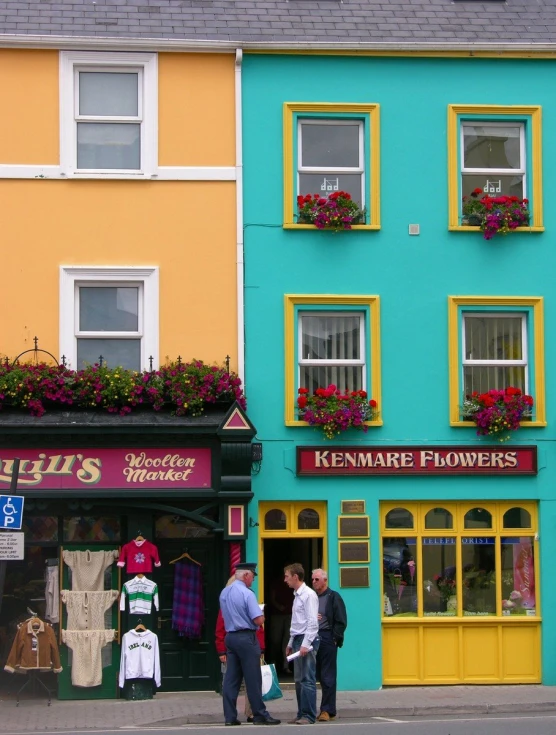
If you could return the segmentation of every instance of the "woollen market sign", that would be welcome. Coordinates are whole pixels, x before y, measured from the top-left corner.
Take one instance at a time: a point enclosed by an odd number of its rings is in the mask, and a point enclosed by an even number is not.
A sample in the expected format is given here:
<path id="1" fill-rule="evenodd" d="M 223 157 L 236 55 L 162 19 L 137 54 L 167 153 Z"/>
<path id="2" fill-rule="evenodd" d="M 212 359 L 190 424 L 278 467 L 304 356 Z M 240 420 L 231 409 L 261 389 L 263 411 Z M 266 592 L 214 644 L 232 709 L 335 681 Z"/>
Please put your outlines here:
<path id="1" fill-rule="evenodd" d="M 482 446 L 477 447 L 431 446 L 392 446 L 376 448 L 361 446 L 331 446 L 297 446 L 297 475 L 317 476 L 433 475 L 537 475 L 537 446 L 518 447 Z"/>
<path id="2" fill-rule="evenodd" d="M 31 450 L 10 450 L 0 449 L 0 490 L 11 482 L 15 457 L 20 457 L 20 465 L 18 483 L 19 490 L 27 495 L 34 490 L 73 490 L 89 488 L 93 490 L 116 489 L 130 490 L 147 489 L 207 489 L 211 487 L 211 450 L 207 448 L 171 448 L 144 449 L 106 448 Z"/>

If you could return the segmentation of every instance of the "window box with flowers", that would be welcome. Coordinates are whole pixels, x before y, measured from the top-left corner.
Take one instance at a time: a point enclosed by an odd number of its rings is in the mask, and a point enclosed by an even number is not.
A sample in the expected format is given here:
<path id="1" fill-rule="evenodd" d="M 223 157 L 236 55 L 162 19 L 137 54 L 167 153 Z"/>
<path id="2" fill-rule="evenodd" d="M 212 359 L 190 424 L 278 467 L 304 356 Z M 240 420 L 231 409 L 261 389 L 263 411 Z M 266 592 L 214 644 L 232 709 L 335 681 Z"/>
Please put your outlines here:
<path id="1" fill-rule="evenodd" d="M 525 419 L 531 418 L 534 401 L 533 397 L 523 394 L 521 389 L 509 386 L 503 390 L 493 389 L 481 394 L 474 392 L 465 398 L 462 411 L 463 418 L 474 422 L 477 427 L 477 435 L 494 437 L 501 441 L 509 440 L 512 431 L 517 431 L 520 427 L 520 422 Z"/>
<path id="2" fill-rule="evenodd" d="M 91 410 L 102 410 L 123 415 L 145 408 L 156 411 L 168 408 L 177 416 L 191 415 L 200 416 L 209 406 L 223 402 L 232 403 L 237 400 L 241 407 L 245 410 L 245 401 L 239 377 L 222 366 L 204 364 L 201 360 L 193 360 L 188 363 L 177 362 L 168 364 L 155 371 L 138 372 L 116 367 L 112 368 L 95 364 L 78 371 L 71 370 L 62 365 L 0 363 L 0 409 L 25 410 L 36 416 L 43 416 L 47 409 L 64 410 L 71 408 Z"/>
<path id="3" fill-rule="evenodd" d="M 352 230 L 352 225 L 365 224 L 365 210 L 360 208 L 348 192 L 336 191 L 325 197 L 315 194 L 298 195 L 297 199 L 298 209 L 298 216 L 297 220 L 299 224 L 310 224 L 321 230 L 326 229 L 336 232 L 344 230 Z"/>
<path id="4" fill-rule="evenodd" d="M 366 432 L 368 428 L 366 422 L 375 420 L 378 415 L 377 402 L 373 399 L 368 399 L 366 391 L 361 390 L 342 393 L 333 383 L 326 388 L 317 388 L 311 396 L 307 388 L 298 388 L 297 410 L 300 419 L 321 430 L 327 439 L 332 439 L 336 436 L 351 428 Z"/>
<path id="5" fill-rule="evenodd" d="M 337 103 L 285 102 L 283 107 L 284 153 L 284 228 L 296 230 L 380 230 L 380 134 L 379 105 L 371 103 Z M 342 203 L 342 217 L 337 217 L 337 199 L 348 199 Z M 310 207 L 306 206 L 310 199 L 313 203 Z M 349 193 L 349 198 L 342 194 Z"/>
<path id="6" fill-rule="evenodd" d="M 485 240 L 490 240 L 498 234 L 505 235 L 518 229 L 529 226 L 530 218 L 527 199 L 520 199 L 515 196 L 504 196 L 492 197 L 483 194 L 482 188 L 475 188 L 469 196 L 463 196 L 462 209 L 462 225 L 478 226 Z"/>

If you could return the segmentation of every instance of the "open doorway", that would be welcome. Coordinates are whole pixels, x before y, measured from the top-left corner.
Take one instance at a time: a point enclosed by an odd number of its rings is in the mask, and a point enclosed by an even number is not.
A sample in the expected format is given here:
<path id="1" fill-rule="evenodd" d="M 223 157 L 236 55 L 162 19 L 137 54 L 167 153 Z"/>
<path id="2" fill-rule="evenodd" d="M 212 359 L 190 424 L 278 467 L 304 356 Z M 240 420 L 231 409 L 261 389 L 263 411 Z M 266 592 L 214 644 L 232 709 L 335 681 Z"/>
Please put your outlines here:
<path id="1" fill-rule="evenodd" d="M 292 675 L 285 657 L 285 648 L 288 642 L 293 598 L 293 592 L 284 581 L 284 567 L 293 563 L 301 563 L 305 572 L 305 581 L 310 585 L 312 569 L 322 566 L 323 560 L 323 538 L 281 538 L 263 539 L 265 622 L 265 658 L 268 663 L 274 663 L 280 679 L 286 679 Z"/>

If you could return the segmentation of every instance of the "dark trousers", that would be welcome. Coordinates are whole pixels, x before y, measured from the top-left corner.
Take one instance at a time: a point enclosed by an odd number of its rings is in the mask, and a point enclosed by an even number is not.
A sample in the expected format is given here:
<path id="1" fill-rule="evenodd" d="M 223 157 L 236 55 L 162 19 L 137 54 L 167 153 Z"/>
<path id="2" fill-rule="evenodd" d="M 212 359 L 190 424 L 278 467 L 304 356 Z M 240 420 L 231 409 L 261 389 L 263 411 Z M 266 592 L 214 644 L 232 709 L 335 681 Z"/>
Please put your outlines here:
<path id="1" fill-rule="evenodd" d="M 334 717 L 337 713 L 336 708 L 337 674 L 337 647 L 333 639 L 332 631 L 328 630 L 319 631 L 320 643 L 317 653 L 317 679 L 321 685 L 322 695 L 320 711 L 325 711 Z"/>
<path id="2" fill-rule="evenodd" d="M 261 653 L 260 647 L 254 630 L 252 631 L 240 631 L 227 633 L 225 639 L 227 650 L 227 666 L 223 684 L 223 703 L 225 722 L 231 722 L 237 719 L 237 699 L 242 679 L 244 679 L 247 692 L 247 696 L 252 708 L 255 722 L 268 718 L 269 714 L 262 699 L 262 684 L 260 659 Z"/>

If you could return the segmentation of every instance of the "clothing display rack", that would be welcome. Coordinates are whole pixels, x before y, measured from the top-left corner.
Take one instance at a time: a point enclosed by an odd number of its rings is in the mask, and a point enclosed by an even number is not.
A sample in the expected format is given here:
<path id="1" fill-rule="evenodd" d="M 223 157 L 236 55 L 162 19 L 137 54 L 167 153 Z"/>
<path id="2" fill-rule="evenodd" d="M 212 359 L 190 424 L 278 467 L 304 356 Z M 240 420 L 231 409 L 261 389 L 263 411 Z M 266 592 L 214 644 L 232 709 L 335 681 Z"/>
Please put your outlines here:
<path id="1" fill-rule="evenodd" d="M 32 684 L 32 690 L 34 695 L 36 692 L 36 686 L 37 682 L 46 692 L 48 696 L 47 706 L 51 706 L 51 697 L 54 690 L 50 690 L 45 683 L 40 677 L 41 671 L 37 670 L 29 670 L 27 674 L 27 679 L 21 688 L 16 692 L 16 707 L 19 707 L 20 695 L 28 686 Z"/>

